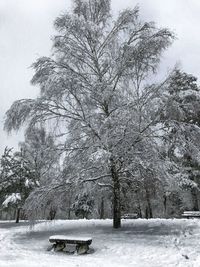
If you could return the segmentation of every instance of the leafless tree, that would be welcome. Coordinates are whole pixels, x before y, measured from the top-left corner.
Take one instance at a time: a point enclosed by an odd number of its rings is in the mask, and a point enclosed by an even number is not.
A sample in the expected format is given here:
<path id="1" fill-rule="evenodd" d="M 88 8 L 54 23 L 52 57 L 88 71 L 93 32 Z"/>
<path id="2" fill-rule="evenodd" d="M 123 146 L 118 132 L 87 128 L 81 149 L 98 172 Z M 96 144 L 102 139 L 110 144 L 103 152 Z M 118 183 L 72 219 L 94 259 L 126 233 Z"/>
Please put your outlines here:
<path id="1" fill-rule="evenodd" d="M 73 164 L 73 170 L 68 179 L 77 179 L 82 182 L 98 182 L 113 189 L 113 225 L 116 229 L 121 226 L 121 209 L 120 198 L 121 184 L 127 177 L 127 172 L 131 173 L 129 168 L 142 152 L 139 147 L 142 142 L 155 134 L 152 129 L 157 120 L 157 116 L 153 105 L 162 85 L 148 84 L 148 78 L 156 71 L 162 52 L 172 43 L 173 35 L 167 28 L 158 29 L 152 22 L 147 23 L 140 20 L 138 7 L 122 11 L 116 19 L 112 18 L 110 10 L 110 0 L 75 0 L 73 12 L 60 15 L 55 21 L 55 26 L 58 33 L 53 40 L 53 51 L 52 56 L 39 58 L 33 65 L 35 72 L 32 83 L 40 86 L 40 95 L 35 99 L 26 99 L 15 101 L 6 114 L 5 129 L 9 131 L 19 129 L 24 122 L 28 122 L 29 127 L 41 122 L 50 122 L 58 128 L 61 133 L 66 133 L 66 141 L 63 148 L 66 153 L 66 163 Z"/>

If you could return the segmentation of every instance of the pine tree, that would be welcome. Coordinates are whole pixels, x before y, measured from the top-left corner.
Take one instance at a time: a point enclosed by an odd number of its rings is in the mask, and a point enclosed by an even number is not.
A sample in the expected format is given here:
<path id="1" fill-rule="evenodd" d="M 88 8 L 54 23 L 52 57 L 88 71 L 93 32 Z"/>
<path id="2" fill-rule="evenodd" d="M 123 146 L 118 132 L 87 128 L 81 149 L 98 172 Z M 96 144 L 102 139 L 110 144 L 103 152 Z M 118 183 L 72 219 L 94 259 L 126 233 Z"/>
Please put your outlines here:
<path id="1" fill-rule="evenodd" d="M 72 206 L 72 210 L 74 211 L 76 216 L 82 218 L 86 218 L 86 220 L 91 213 L 92 213 L 94 205 L 94 200 L 88 193 L 84 192 L 85 193 L 79 194 L 76 196 L 75 201 Z"/>
<path id="2" fill-rule="evenodd" d="M 12 207 L 17 210 L 16 222 L 19 222 L 20 211 L 25 201 L 29 195 L 32 190 L 37 186 L 37 181 L 36 177 L 35 172 L 30 169 L 25 158 L 24 158 L 20 152 L 16 153 L 12 153 L 12 149 L 5 148 L 4 153 L 1 158 L 0 189 L 0 193 L 2 197 L 2 203 L 1 203 L 4 208 Z"/>
<path id="3" fill-rule="evenodd" d="M 165 138 L 164 147 L 166 157 L 171 161 L 175 168 L 173 172 L 174 176 L 178 178 L 180 187 L 184 189 L 191 188 L 192 194 L 194 198 L 194 209 L 199 211 L 200 205 L 199 187 L 200 183 L 200 147 L 199 143 L 200 127 L 200 121 L 199 117 L 200 111 L 200 91 L 197 82 L 197 78 L 178 69 L 175 69 L 168 82 L 164 96 L 164 108 L 161 113 L 161 118 L 164 123 L 166 132 L 163 137 Z M 175 186 L 177 195 L 179 190 L 176 186 Z"/>

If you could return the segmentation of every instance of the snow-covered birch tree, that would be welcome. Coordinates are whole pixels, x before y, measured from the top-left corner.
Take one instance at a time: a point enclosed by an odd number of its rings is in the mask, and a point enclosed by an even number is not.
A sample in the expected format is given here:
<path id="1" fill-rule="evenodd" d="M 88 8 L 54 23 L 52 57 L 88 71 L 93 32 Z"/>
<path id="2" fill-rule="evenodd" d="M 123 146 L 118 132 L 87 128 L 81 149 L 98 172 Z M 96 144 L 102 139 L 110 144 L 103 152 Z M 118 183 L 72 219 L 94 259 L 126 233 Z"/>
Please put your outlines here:
<path id="1" fill-rule="evenodd" d="M 142 153 L 139 145 L 152 135 L 151 127 L 157 120 L 156 114 L 151 114 L 153 101 L 162 85 L 151 85 L 148 79 L 157 69 L 162 52 L 170 45 L 173 39 L 173 34 L 166 28 L 157 28 L 153 22 L 144 22 L 140 19 L 138 7 L 123 10 L 116 19 L 111 16 L 110 0 L 74 0 L 72 12 L 61 15 L 55 21 L 55 27 L 58 33 L 53 40 L 53 52 L 51 57 L 41 57 L 32 65 L 36 72 L 31 83 L 40 87 L 40 95 L 35 99 L 26 99 L 15 101 L 6 114 L 5 129 L 9 131 L 19 129 L 24 122 L 28 122 L 30 128 L 40 122 L 52 122 L 61 133 L 66 133 L 65 142 L 63 148 L 66 154 L 66 162 L 74 163 L 74 169 L 67 179 L 78 179 L 82 182 L 97 182 L 101 185 L 111 187 L 113 194 L 113 225 L 116 229 L 121 226 L 121 206 L 120 199 L 121 185 L 129 173 L 128 179 L 132 179 L 130 167 L 137 155 Z"/>

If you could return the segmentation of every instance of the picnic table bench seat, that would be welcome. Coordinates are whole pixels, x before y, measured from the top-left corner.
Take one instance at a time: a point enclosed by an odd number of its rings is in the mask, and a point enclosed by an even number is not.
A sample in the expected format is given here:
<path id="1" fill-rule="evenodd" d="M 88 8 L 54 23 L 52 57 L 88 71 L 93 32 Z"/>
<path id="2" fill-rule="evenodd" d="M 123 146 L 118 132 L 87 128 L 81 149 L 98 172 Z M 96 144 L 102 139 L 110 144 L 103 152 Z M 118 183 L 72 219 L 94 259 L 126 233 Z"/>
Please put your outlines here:
<path id="1" fill-rule="evenodd" d="M 53 247 L 54 251 L 67 251 L 68 253 L 68 248 L 67 250 L 68 245 L 75 245 L 75 251 L 79 254 L 84 254 L 88 252 L 89 248 L 89 246 L 92 242 L 92 238 L 88 237 L 77 237 L 61 235 L 54 235 L 49 237 L 49 242 L 52 243 L 53 243 Z"/>
<path id="2" fill-rule="evenodd" d="M 139 217 L 138 213 L 128 213 L 123 215 L 122 214 L 122 219 L 135 219 L 139 218 Z"/>
<path id="3" fill-rule="evenodd" d="M 184 211 L 182 215 L 182 217 L 190 219 L 188 218 L 200 218 L 200 211 Z"/>

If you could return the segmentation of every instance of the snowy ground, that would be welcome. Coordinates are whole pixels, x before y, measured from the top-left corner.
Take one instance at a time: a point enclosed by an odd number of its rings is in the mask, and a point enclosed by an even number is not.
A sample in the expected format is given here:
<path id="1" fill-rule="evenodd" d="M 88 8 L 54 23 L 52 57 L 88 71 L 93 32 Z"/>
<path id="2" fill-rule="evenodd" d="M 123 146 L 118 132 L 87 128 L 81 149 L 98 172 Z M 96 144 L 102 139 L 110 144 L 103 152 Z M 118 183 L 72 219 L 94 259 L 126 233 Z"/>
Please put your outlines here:
<path id="1" fill-rule="evenodd" d="M 192 267 L 200 267 L 200 221 L 195 219 L 168 220 L 160 219 L 144 220 L 139 219 L 135 220 L 123 220 L 122 225 L 122 229 L 118 230 L 112 229 L 112 222 L 109 220 L 84 220 L 68 221 L 58 220 L 54 222 L 40 222 L 31 229 L 26 223 L 22 223 L 17 226 L 11 222 L 0 222 L 0 267 L 7 267 L 65 267 L 135 267 L 161 267 L 165 266 Z M 93 253 L 86 255 L 72 255 L 56 252 L 45 251 L 49 245 L 48 237 L 55 234 L 60 234 L 78 236 L 92 236 L 93 242 L 91 246 L 94 250 Z"/>

